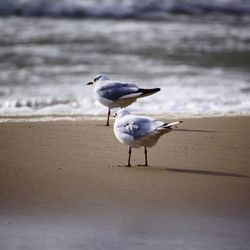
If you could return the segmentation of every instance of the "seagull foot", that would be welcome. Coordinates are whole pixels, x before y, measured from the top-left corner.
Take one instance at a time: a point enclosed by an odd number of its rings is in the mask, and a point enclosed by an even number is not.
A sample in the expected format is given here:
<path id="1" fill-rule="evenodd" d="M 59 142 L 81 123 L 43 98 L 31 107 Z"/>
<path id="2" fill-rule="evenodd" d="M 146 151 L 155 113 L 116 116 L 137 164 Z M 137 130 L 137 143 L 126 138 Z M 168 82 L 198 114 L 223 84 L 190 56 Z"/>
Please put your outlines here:
<path id="1" fill-rule="evenodd" d="M 142 166 L 140 167 L 144 166 L 142 167 L 148 167 L 148 164 L 137 164 L 137 166 Z"/>

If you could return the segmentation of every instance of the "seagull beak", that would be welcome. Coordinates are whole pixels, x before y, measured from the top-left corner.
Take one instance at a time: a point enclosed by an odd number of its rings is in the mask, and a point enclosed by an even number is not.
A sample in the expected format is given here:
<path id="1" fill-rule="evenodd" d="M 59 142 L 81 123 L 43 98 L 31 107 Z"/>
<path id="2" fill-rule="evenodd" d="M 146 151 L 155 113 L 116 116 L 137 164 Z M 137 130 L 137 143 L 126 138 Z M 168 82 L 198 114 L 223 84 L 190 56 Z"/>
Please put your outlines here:
<path id="1" fill-rule="evenodd" d="M 93 82 L 89 82 L 85 85 L 93 85 Z"/>

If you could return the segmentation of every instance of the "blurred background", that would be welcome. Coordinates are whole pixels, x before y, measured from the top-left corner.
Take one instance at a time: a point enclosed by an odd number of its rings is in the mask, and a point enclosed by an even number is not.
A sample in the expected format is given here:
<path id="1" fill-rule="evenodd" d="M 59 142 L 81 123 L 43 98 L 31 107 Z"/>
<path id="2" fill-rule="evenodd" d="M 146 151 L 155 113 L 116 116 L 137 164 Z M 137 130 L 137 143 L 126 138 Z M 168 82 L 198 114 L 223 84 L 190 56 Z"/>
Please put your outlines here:
<path id="1" fill-rule="evenodd" d="M 93 98 L 92 87 L 84 85 L 100 73 L 106 73 L 113 79 L 138 83 L 142 87 L 161 87 L 162 91 L 150 97 L 142 99 L 130 107 L 133 111 L 142 113 L 190 116 L 250 114 L 250 0 L 146 0 L 142 1 L 132 0 L 59 0 L 55 1 L 45 0 L 1 0 L 0 5 L 0 115 L 57 115 L 106 114 L 106 108 L 97 103 Z"/>

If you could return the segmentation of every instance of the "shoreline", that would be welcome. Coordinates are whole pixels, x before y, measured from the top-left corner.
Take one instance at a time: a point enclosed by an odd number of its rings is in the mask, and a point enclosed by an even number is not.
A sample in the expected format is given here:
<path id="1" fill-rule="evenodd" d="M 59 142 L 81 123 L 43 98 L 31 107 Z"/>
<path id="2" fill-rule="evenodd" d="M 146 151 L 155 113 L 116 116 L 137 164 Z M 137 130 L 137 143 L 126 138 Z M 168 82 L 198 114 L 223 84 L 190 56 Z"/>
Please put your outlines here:
<path id="1" fill-rule="evenodd" d="M 90 120 L 103 121 L 107 119 L 107 118 L 105 114 L 95 115 L 69 115 L 65 114 L 45 115 L 1 115 L 0 113 L 0 125 L 1 123 L 22 122 L 39 122 L 62 121 L 86 121 Z M 203 118 L 207 119 L 212 118 L 210 119 L 217 118 L 223 118 L 246 117 L 250 117 L 250 113 L 238 113 L 220 114 L 222 113 L 214 114 L 203 114 L 205 115 L 197 114 L 170 114 L 166 113 L 162 114 L 155 114 L 157 115 L 142 113 L 132 112 L 132 113 L 140 115 L 153 117 L 157 119 L 203 119 Z M 115 118 L 111 116 L 111 121 L 115 119 Z"/>

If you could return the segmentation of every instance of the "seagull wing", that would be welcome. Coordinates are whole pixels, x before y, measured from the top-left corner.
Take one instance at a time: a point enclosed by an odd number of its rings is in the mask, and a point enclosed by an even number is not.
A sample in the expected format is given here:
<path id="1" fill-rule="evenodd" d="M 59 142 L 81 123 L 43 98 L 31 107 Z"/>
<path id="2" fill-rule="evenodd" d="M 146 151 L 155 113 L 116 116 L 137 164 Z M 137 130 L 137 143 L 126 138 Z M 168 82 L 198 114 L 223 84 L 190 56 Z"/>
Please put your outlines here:
<path id="1" fill-rule="evenodd" d="M 116 82 L 109 81 L 100 87 L 98 91 L 101 97 L 103 97 L 112 101 L 117 101 L 115 100 L 123 99 L 132 98 L 140 96 L 140 93 L 138 93 L 139 87 L 135 84 L 128 83 Z"/>
<path id="2" fill-rule="evenodd" d="M 157 128 L 158 128 L 164 124 L 163 122 L 159 121 L 153 119 L 148 117 L 142 116 L 128 115 L 126 118 L 123 125 L 124 127 L 124 132 L 129 134 L 135 138 L 136 140 L 148 135 L 157 133 Z"/>

